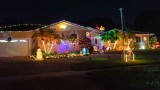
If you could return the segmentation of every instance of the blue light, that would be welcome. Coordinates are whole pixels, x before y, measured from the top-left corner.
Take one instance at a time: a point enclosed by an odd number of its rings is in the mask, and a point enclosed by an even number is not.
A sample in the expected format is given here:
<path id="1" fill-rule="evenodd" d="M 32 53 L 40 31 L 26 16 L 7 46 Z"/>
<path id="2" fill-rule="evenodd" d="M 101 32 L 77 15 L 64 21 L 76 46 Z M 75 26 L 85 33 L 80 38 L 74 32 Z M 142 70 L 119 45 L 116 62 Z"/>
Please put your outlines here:
<path id="1" fill-rule="evenodd" d="M 86 48 L 83 48 L 82 50 L 82 54 L 85 55 L 87 54 L 87 52 Z"/>

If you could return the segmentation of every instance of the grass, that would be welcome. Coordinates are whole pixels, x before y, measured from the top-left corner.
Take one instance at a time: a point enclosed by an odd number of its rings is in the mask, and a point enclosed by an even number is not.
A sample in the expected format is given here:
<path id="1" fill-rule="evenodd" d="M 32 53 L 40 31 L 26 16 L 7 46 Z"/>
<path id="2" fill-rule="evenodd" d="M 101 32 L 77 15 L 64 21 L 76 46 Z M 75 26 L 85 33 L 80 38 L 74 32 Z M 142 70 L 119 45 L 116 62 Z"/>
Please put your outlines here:
<path id="1" fill-rule="evenodd" d="M 159 56 L 160 50 L 136 50 L 132 52 L 136 53 L 135 54 L 135 61 L 130 61 L 126 63 L 125 61 L 122 61 L 120 56 L 122 52 L 123 51 L 110 51 L 106 53 L 107 54 L 105 55 L 110 54 L 112 55 L 105 58 L 103 57 L 98 56 L 100 57 L 91 58 L 93 59 L 87 62 L 84 62 L 76 64 L 71 66 L 73 70 L 87 70 L 102 69 L 110 68 L 119 67 L 131 66 L 136 65 L 144 65 L 155 64 L 159 64 L 160 62 L 160 58 Z M 114 55 L 120 55 L 118 56 L 112 56 Z"/>
<path id="2" fill-rule="evenodd" d="M 157 90 L 160 88 L 160 74 L 159 76 L 160 70 L 160 66 L 156 65 L 152 66 L 148 66 L 138 67 L 131 67 L 123 68 L 113 69 L 98 71 L 87 73 L 91 76 L 92 76 L 91 80 L 104 89 L 114 90 L 118 89 L 125 90 Z"/>
<path id="3" fill-rule="evenodd" d="M 109 68 L 120 67 L 130 66 L 137 65 L 143 65 L 156 64 L 160 63 L 160 59 L 151 59 L 147 57 L 143 56 L 138 56 L 135 61 L 130 61 L 126 62 L 120 59 L 110 58 L 105 58 L 97 57 L 95 58 L 90 61 L 80 63 L 76 64 L 75 64 L 71 66 L 73 70 L 78 70 L 76 71 L 83 70 L 88 70 L 103 69 Z"/>
<path id="4" fill-rule="evenodd" d="M 108 60 L 108 58 L 98 57 L 93 58 L 91 59 L 92 61 L 95 60 Z"/>

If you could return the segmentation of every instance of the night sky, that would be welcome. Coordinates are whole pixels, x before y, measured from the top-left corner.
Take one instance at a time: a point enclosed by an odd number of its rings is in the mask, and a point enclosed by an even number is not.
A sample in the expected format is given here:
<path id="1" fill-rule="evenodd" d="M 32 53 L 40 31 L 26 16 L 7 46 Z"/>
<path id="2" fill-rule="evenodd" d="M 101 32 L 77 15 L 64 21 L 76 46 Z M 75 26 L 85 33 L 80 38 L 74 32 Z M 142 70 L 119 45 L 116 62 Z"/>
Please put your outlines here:
<path id="1" fill-rule="evenodd" d="M 0 21 L 2 22 L 4 17 L 13 17 L 20 21 L 24 22 L 25 23 L 35 23 L 48 24 L 53 23 L 56 21 L 65 19 L 68 20 L 77 20 L 84 21 L 94 17 L 104 17 L 113 19 L 115 22 L 120 23 L 120 17 L 119 8 L 121 7 L 123 8 L 123 12 L 125 19 L 128 23 L 133 23 L 137 15 L 142 12 L 152 10 L 159 10 L 160 8 L 160 0 L 43 0 L 45 1 L 37 0 L 4 0 L 6 1 L 1 1 L 0 10 L 1 11 L 0 16 Z"/>

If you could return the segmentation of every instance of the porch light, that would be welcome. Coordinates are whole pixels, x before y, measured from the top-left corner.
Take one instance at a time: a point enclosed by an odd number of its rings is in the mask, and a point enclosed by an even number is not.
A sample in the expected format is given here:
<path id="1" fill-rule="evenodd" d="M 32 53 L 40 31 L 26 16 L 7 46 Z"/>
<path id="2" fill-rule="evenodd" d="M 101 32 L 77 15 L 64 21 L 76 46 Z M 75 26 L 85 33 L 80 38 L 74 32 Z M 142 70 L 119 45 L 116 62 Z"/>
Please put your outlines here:
<path id="1" fill-rule="evenodd" d="M 147 39 L 146 37 L 143 38 L 145 42 Z"/>
<path id="2" fill-rule="evenodd" d="M 63 24 L 59 26 L 61 27 L 59 28 L 66 29 L 67 26 Z"/>

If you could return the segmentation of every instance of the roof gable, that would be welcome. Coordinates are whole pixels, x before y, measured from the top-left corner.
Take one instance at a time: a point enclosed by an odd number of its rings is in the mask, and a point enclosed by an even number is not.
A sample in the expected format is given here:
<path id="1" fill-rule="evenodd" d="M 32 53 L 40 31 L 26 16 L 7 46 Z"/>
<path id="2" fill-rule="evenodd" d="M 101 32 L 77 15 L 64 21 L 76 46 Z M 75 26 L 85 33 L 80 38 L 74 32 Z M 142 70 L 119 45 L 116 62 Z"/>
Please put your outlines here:
<path id="1" fill-rule="evenodd" d="M 84 30 L 89 31 L 96 30 L 96 29 L 89 27 L 85 27 L 81 25 L 74 23 L 64 20 L 60 21 L 59 22 L 48 25 L 48 27 L 52 28 L 53 29 L 54 28 L 58 31 L 62 31 L 75 30 Z M 65 28 L 61 28 L 62 25 L 65 25 L 63 27 Z"/>

